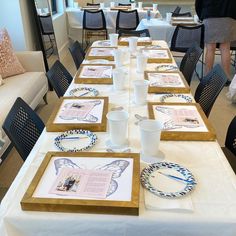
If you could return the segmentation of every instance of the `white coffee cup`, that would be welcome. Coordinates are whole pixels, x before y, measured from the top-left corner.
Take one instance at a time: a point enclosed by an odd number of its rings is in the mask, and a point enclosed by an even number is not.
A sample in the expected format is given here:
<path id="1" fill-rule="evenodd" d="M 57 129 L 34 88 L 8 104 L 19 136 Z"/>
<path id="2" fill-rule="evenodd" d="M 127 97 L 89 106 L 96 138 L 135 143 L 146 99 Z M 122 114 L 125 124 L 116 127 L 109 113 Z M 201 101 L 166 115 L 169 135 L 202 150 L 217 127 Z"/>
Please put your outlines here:
<path id="1" fill-rule="evenodd" d="M 125 87 L 125 73 L 123 69 L 119 68 L 115 68 L 114 70 L 113 68 L 113 88 L 116 90 L 123 90 Z"/>
<path id="2" fill-rule="evenodd" d="M 168 12 L 166 14 L 166 20 L 167 22 L 171 22 L 172 13 Z"/>
<path id="3" fill-rule="evenodd" d="M 145 105 L 147 101 L 147 97 L 149 81 L 142 79 L 140 80 L 135 80 L 133 81 L 134 89 L 134 100 L 135 104 L 140 105 Z"/>
<path id="4" fill-rule="evenodd" d="M 149 162 L 153 161 L 153 158 L 151 157 L 158 157 L 159 151 L 159 147 L 161 134 L 162 128 L 163 126 L 161 122 L 156 120 L 152 120 L 148 119 L 149 120 L 144 120 L 139 122 L 140 131 L 141 141 L 141 156 L 144 161 Z"/>
<path id="5" fill-rule="evenodd" d="M 117 68 L 123 66 L 124 64 L 124 53 L 122 49 L 114 49 L 112 53 L 114 57 L 115 64 Z"/>
<path id="6" fill-rule="evenodd" d="M 131 3 L 131 8 L 133 11 L 136 7 L 136 3 Z"/>
<path id="7" fill-rule="evenodd" d="M 112 111 L 108 112 L 106 116 L 108 120 L 110 142 L 112 146 L 122 147 L 122 146 L 126 145 L 127 141 L 127 136 L 128 118 L 129 116 L 127 112 L 122 110 L 123 111 Z"/>
<path id="8" fill-rule="evenodd" d="M 199 23 L 199 19 L 198 15 L 194 15 L 194 21 L 195 23 Z"/>
<path id="9" fill-rule="evenodd" d="M 137 65 L 137 69 L 136 69 L 138 73 L 144 73 L 145 69 L 146 71 L 147 63 L 147 58 L 144 54 L 140 53 L 138 53 L 136 59 L 137 59 L 136 61 Z"/>
<path id="10" fill-rule="evenodd" d="M 114 8 L 115 6 L 115 2 L 110 2 L 110 8 Z"/>
<path id="11" fill-rule="evenodd" d="M 119 35 L 114 33 L 110 33 L 112 34 L 109 34 L 109 38 L 111 45 L 112 46 L 116 47 L 118 44 L 118 37 Z"/>
<path id="12" fill-rule="evenodd" d="M 138 9 L 141 10 L 142 10 L 142 2 L 138 2 Z"/>
<path id="13" fill-rule="evenodd" d="M 105 8 L 105 4 L 104 3 L 100 3 L 100 8 L 103 9 Z"/>
<path id="14" fill-rule="evenodd" d="M 153 7 L 153 11 L 156 12 L 157 10 L 158 4 L 155 4 L 154 2 Z"/>
<path id="15" fill-rule="evenodd" d="M 129 49 L 131 53 L 135 53 L 137 49 L 137 45 L 138 37 L 129 37 L 128 39 L 129 45 Z"/>

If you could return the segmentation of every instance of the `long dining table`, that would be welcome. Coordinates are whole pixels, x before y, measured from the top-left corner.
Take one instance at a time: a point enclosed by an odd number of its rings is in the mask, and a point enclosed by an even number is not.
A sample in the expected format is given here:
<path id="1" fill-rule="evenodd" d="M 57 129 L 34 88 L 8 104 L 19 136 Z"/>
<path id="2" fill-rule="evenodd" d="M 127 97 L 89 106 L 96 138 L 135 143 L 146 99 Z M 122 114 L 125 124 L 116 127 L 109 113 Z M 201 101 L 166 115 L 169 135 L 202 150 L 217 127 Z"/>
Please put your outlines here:
<path id="1" fill-rule="evenodd" d="M 147 235 L 151 236 L 162 235 L 194 235 L 235 236 L 236 230 L 236 177 L 221 149 L 217 140 L 211 141 L 161 141 L 160 149 L 164 156 L 164 161 L 177 163 L 189 169 L 195 176 L 197 183 L 196 188 L 186 198 L 174 200 L 170 199 L 163 200 L 150 197 L 148 205 L 144 189 L 141 185 L 140 189 L 139 216 L 78 213 L 71 213 L 28 211 L 22 211 L 20 202 L 31 181 L 48 151 L 58 151 L 53 139 L 61 133 L 55 132 L 47 132 L 45 128 L 30 154 L 23 165 L 0 205 L 0 236 L 33 236 L 37 235 L 44 236 L 84 235 L 89 236 L 95 235 L 110 236 L 140 236 Z M 112 85 L 97 84 L 87 85 L 85 87 L 95 87 L 99 92 L 99 96 L 109 96 L 109 110 L 122 106 L 129 114 L 128 127 L 128 139 L 131 152 L 140 153 L 140 139 L 139 128 L 136 124 L 135 114 L 142 116 L 148 116 L 147 105 L 134 105 L 133 80 L 142 79 L 144 75 L 136 72 L 136 58 L 131 58 L 130 62 L 122 68 L 126 71 L 126 79 L 125 90 L 115 91 Z M 88 152 L 107 152 L 106 142 L 109 138 L 108 132 L 95 132 L 99 138 L 96 144 Z M 70 96 L 70 90 L 84 85 L 72 82 L 64 96 Z M 161 94 L 148 94 L 148 101 L 159 101 Z M 153 42 L 161 47 L 168 48 L 167 43 L 163 41 Z M 148 69 L 152 70 L 157 64 L 149 64 Z M 171 64 L 176 65 L 174 59 Z M 142 161 L 141 168 L 145 165 Z"/>

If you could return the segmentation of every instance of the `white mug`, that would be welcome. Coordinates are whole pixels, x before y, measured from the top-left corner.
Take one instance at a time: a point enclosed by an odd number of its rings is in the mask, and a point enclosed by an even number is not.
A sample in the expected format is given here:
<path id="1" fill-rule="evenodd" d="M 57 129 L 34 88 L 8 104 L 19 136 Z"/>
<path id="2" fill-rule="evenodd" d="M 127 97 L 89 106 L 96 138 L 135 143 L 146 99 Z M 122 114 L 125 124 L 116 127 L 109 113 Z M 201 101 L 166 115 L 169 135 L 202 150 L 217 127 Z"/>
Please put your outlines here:
<path id="1" fill-rule="evenodd" d="M 113 88 L 116 90 L 123 90 L 125 87 L 125 71 L 124 73 L 123 69 L 119 68 L 115 68 L 114 70 L 113 68 Z"/>
<path id="2" fill-rule="evenodd" d="M 133 11 L 136 7 L 136 3 L 131 3 L 131 8 Z"/>
<path id="3" fill-rule="evenodd" d="M 138 2 L 138 9 L 141 10 L 142 10 L 142 2 Z"/>
<path id="4" fill-rule="evenodd" d="M 147 162 L 151 162 L 153 159 L 150 157 L 158 157 L 159 151 L 159 147 L 161 134 L 162 128 L 163 126 L 161 122 L 156 120 L 152 120 L 148 119 L 150 120 L 144 120 L 139 122 L 140 131 L 141 141 L 141 153 L 143 158 L 142 159 Z M 147 159 L 150 158 L 149 160 Z"/>
<path id="5" fill-rule="evenodd" d="M 119 35 L 114 33 L 110 33 L 112 34 L 109 34 L 109 38 L 110 40 L 111 46 L 116 47 L 118 44 L 118 37 Z"/>
<path id="6" fill-rule="evenodd" d="M 138 53 L 137 56 L 136 60 L 137 64 L 137 72 L 140 73 L 144 73 L 145 69 L 146 71 L 147 63 L 147 58 L 144 54 L 140 53 Z"/>
<path id="7" fill-rule="evenodd" d="M 120 147 L 124 146 L 127 142 L 127 136 L 128 120 L 129 116 L 127 112 L 122 110 L 123 111 L 112 111 L 108 112 L 106 116 L 108 120 L 109 129 L 109 133 L 110 141 L 112 146 L 120 146 Z"/>
<path id="8" fill-rule="evenodd" d="M 104 3 L 100 3 L 100 8 L 103 9 L 105 8 L 105 4 Z"/>
<path id="9" fill-rule="evenodd" d="M 171 22 L 172 13 L 168 12 L 167 14 L 166 12 L 166 20 L 167 22 Z"/>
<path id="10" fill-rule="evenodd" d="M 134 100 L 135 104 L 140 105 L 145 105 L 147 101 L 147 97 L 149 81 L 142 79 L 140 80 L 135 80 L 133 81 L 134 89 Z"/>
<path id="11" fill-rule="evenodd" d="M 158 4 L 153 4 L 153 10 L 154 12 L 157 11 Z"/>
<path id="12" fill-rule="evenodd" d="M 128 39 L 129 45 L 129 49 L 131 53 L 135 53 L 137 48 L 137 45 L 138 37 L 129 37 Z"/>
<path id="13" fill-rule="evenodd" d="M 115 6 L 115 2 L 110 2 L 110 8 L 114 8 Z"/>

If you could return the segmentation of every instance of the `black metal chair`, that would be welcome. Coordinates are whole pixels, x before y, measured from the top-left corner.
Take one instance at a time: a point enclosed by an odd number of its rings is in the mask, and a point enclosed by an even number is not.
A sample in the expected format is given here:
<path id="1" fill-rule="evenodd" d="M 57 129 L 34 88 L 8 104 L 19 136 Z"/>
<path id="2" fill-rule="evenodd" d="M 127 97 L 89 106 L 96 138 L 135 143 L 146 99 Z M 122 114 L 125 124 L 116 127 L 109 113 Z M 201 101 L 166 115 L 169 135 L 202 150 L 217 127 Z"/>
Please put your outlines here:
<path id="1" fill-rule="evenodd" d="M 32 109 L 22 98 L 18 97 L 13 105 L 6 118 L 4 122 L 2 127 L 5 132 L 20 155 L 23 160 L 25 161 L 37 141 L 43 130 L 45 126 L 43 122 L 40 118 Z"/>
<path id="2" fill-rule="evenodd" d="M 195 95 L 194 97 L 196 102 L 199 103 L 206 116 L 208 117 L 210 113 L 216 99 L 223 88 L 227 80 L 227 77 L 224 72 L 220 65 L 216 65 L 201 81 L 198 86 L 196 90 Z"/>
<path id="3" fill-rule="evenodd" d="M 122 29 L 125 30 L 135 30 L 137 27 L 139 23 L 139 18 L 138 11 L 136 10 L 125 11 L 123 10 L 119 10 L 117 15 L 116 22 L 116 33 L 117 31 Z"/>
<path id="4" fill-rule="evenodd" d="M 192 16 L 191 12 L 186 12 L 182 13 L 172 13 L 172 17 L 192 17 Z"/>
<path id="5" fill-rule="evenodd" d="M 118 6 L 131 6 L 131 3 L 124 4 L 120 3 L 118 3 Z"/>
<path id="6" fill-rule="evenodd" d="M 84 37 L 87 43 L 88 42 L 89 42 L 91 37 L 97 36 L 95 37 L 97 37 L 101 36 L 106 39 L 108 38 L 107 30 L 106 26 L 106 22 L 105 18 L 104 13 L 102 10 L 94 11 L 84 10 L 83 17 L 83 22 L 82 41 L 82 46 L 84 49 Z"/>
<path id="7" fill-rule="evenodd" d="M 87 3 L 87 7 L 88 6 L 100 7 L 100 3 Z"/>
<path id="8" fill-rule="evenodd" d="M 130 36 L 145 37 L 150 37 L 150 34 L 148 29 L 141 30 L 135 31 L 137 30 L 124 30 L 120 29 L 122 30 L 118 30 L 119 37 Z"/>
<path id="9" fill-rule="evenodd" d="M 84 59 L 85 55 L 85 53 L 80 44 L 78 41 L 75 41 L 69 48 L 69 50 L 71 54 L 74 61 L 75 65 L 77 69 L 78 70 L 80 66 Z"/>
<path id="10" fill-rule="evenodd" d="M 177 25 L 172 37 L 170 49 L 173 52 L 179 52 L 186 53 L 187 51 L 194 43 L 204 50 L 204 26 L 205 25 L 202 24 L 195 26 L 189 26 Z M 202 65 L 202 69 L 201 78 L 203 77 L 204 65 L 204 54 L 203 52 L 201 61 Z"/>
<path id="11" fill-rule="evenodd" d="M 176 7 L 172 13 L 172 15 L 175 14 L 179 14 L 181 9 L 181 7 L 180 6 L 176 6 Z"/>
<path id="12" fill-rule="evenodd" d="M 49 41 L 49 47 L 48 45 L 44 45 L 47 57 L 51 56 L 53 54 L 54 50 L 55 37 L 54 32 L 53 26 L 52 19 L 50 14 L 46 15 L 38 15 L 39 23 L 41 30 L 41 32 L 43 36 L 48 36 Z"/>
<path id="13" fill-rule="evenodd" d="M 65 93 L 71 82 L 72 82 L 73 78 L 67 70 L 59 60 L 57 60 L 46 74 L 47 77 L 51 85 L 55 91 L 58 97 L 62 97 Z"/>
<path id="14" fill-rule="evenodd" d="M 225 147 L 222 147 L 222 150 L 224 153 L 231 166 L 235 173 L 236 173 L 236 115 L 232 120 L 228 128 L 225 141 Z"/>
<path id="15" fill-rule="evenodd" d="M 194 71 L 199 60 L 203 52 L 203 48 L 202 50 L 198 45 L 195 44 L 195 45 L 189 48 L 185 54 L 181 62 L 180 66 L 180 70 L 183 74 L 188 84 L 190 85 Z"/>

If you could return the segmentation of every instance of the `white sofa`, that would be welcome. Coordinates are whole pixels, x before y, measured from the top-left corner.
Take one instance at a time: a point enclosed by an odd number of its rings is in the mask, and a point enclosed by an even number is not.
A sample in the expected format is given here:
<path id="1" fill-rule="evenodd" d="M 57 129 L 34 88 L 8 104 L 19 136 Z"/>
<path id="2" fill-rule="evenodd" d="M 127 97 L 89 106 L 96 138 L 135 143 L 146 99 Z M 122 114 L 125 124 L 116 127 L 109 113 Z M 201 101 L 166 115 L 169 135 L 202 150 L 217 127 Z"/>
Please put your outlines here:
<path id="1" fill-rule="evenodd" d="M 46 94 L 48 90 L 48 82 L 45 74 L 45 70 L 42 52 L 40 51 L 27 51 L 23 52 L 15 52 L 20 62 L 26 71 L 25 73 L 9 77 L 4 80 L 4 84 L 0 88 L 0 135 L 2 135 L 1 139 L 4 141 L 4 145 L 0 149 L 0 157 L 1 157 L 9 145 L 10 141 L 2 129 L 2 125 L 8 113 L 11 108 L 17 97 L 21 97 L 25 101 L 34 109 L 42 100 L 46 98 Z"/>

